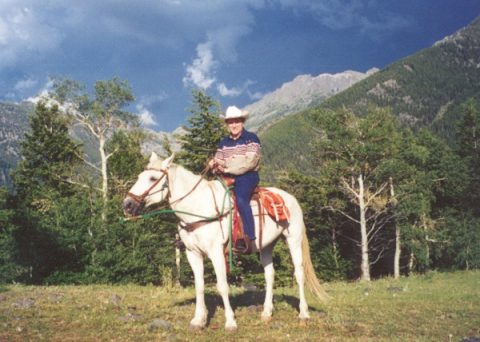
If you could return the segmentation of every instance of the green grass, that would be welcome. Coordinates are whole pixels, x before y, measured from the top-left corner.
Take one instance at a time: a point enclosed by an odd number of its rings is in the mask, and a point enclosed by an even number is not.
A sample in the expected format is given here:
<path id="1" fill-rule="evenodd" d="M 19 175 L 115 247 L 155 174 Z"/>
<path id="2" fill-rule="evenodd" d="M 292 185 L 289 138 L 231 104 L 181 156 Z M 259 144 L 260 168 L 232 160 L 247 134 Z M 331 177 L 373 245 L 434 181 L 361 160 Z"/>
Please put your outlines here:
<path id="1" fill-rule="evenodd" d="M 239 328 L 235 333 L 224 332 L 224 313 L 221 301 L 213 286 L 206 289 L 206 301 L 210 311 L 208 325 L 204 330 L 195 332 L 188 330 L 188 324 L 193 315 L 195 298 L 193 289 L 165 288 L 150 286 L 39 286 L 3 286 L 0 295 L 0 341 L 212 341 L 221 340 L 244 341 L 320 341 L 324 340 L 333 341 L 458 341 L 467 337 L 480 337 L 480 272 L 432 273 L 395 280 L 388 278 L 366 283 L 329 283 L 324 285 L 333 297 L 327 304 L 320 304 L 309 298 L 312 319 L 304 326 L 296 319 L 298 302 L 296 289 L 286 288 L 275 289 L 273 321 L 265 323 L 260 320 L 263 300 L 263 291 L 247 291 L 237 288 L 231 288 L 231 298 Z M 155 319 L 166 320 L 166 327 L 152 325 Z"/>

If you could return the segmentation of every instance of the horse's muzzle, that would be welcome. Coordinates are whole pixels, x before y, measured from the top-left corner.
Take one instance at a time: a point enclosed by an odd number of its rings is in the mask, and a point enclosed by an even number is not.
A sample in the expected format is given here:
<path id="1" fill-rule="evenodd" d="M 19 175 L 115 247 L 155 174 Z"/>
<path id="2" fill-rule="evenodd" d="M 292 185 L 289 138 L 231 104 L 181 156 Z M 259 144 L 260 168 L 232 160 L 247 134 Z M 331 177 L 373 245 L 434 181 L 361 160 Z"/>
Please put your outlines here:
<path id="1" fill-rule="evenodd" d="M 128 196 L 124 199 L 124 200 L 122 204 L 123 209 L 125 214 L 131 216 L 136 216 L 140 214 L 143 208 L 143 204 L 134 199 Z"/>

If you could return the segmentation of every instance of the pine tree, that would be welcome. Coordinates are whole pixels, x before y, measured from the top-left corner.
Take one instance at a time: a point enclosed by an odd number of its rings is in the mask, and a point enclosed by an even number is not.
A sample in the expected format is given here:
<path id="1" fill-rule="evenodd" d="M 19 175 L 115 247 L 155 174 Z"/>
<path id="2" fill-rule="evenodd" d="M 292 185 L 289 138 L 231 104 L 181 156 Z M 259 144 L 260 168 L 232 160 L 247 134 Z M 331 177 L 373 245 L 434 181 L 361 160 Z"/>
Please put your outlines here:
<path id="1" fill-rule="evenodd" d="M 76 188 L 69 181 L 79 161 L 79 147 L 70 137 L 68 133 L 68 122 L 65 116 L 60 113 L 58 106 L 54 105 L 49 108 L 45 103 L 41 102 L 36 105 L 35 111 L 30 118 L 30 131 L 26 134 L 21 146 L 22 160 L 13 174 L 14 187 L 17 193 L 18 206 L 16 211 L 15 224 L 19 227 L 16 234 L 16 241 L 19 246 L 19 257 L 24 266 L 30 268 L 30 282 L 40 282 L 57 268 L 70 261 L 69 252 L 70 248 L 59 240 L 60 234 L 68 235 L 56 218 L 59 211 L 59 206 L 65 198 L 69 198 L 75 194 Z"/>
<path id="2" fill-rule="evenodd" d="M 480 216 L 480 211 L 477 204 L 480 200 L 480 112 L 478 103 L 475 100 L 471 99 L 464 103 L 461 107 L 463 114 L 457 125 L 456 137 L 457 143 L 457 152 L 463 159 L 470 169 L 471 181 L 468 188 L 468 193 L 465 194 L 465 200 L 464 205 L 471 207 L 475 211 L 477 216 Z"/>
<path id="3" fill-rule="evenodd" d="M 30 204 L 35 204 L 39 206 L 47 206 L 51 205 L 44 201 L 47 193 L 53 191 L 56 196 L 65 196 L 73 191 L 72 185 L 66 181 L 71 177 L 79 161 L 79 145 L 72 140 L 68 133 L 68 119 L 60 113 L 58 106 L 48 107 L 43 101 L 36 105 L 34 114 L 30 118 L 30 131 L 26 133 L 21 145 L 22 160 L 13 174 L 14 186 L 20 197 Z"/>
<path id="4" fill-rule="evenodd" d="M 14 209 L 11 208 L 8 203 L 8 191 L 4 188 L 0 188 L 0 284 L 12 282 L 21 280 L 22 275 L 25 273 L 25 269 L 18 264 L 18 247 L 15 240 L 15 234 L 17 233 L 18 227 L 13 223 Z"/>
<path id="5" fill-rule="evenodd" d="M 177 157 L 178 161 L 191 171 L 199 173 L 205 168 L 208 159 L 212 157 L 216 150 L 219 141 L 226 133 L 226 129 L 222 121 L 219 117 L 220 109 L 220 104 L 207 95 L 201 90 L 195 90 L 192 92 L 193 100 L 193 105 L 190 111 L 192 115 L 188 119 L 189 125 L 185 127 L 186 133 L 179 137 L 182 145 L 182 150 Z"/>

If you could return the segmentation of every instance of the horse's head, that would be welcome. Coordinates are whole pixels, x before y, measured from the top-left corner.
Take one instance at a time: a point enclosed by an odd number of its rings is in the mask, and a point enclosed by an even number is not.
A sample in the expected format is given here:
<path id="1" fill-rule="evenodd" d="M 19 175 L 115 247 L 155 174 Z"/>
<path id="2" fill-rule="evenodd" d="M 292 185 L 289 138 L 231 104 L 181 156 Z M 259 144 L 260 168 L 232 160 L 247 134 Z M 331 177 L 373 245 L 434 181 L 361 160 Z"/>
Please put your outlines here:
<path id="1" fill-rule="evenodd" d="M 174 153 L 168 158 L 162 161 L 153 151 L 152 153 L 147 168 L 141 173 L 140 173 L 136 182 L 131 188 L 123 202 L 124 214 L 134 216 L 139 214 L 145 207 L 160 203 L 166 199 L 169 191 L 168 186 L 168 170 L 174 157 Z"/>

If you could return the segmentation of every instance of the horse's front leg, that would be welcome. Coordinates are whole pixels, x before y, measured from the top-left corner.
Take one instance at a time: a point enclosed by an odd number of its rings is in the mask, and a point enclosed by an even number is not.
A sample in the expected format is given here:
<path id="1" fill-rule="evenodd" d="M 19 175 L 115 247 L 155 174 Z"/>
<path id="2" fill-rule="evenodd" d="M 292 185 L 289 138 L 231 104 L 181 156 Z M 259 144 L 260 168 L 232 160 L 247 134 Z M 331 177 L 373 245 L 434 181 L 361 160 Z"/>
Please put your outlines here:
<path id="1" fill-rule="evenodd" d="M 263 247 L 261 251 L 260 256 L 261 262 L 264 268 L 265 279 L 266 289 L 264 305 L 263 311 L 261 315 L 261 319 L 265 322 L 267 322 L 271 320 L 272 313 L 273 309 L 273 296 L 274 270 L 272 254 L 273 252 L 274 243 L 271 244 Z"/>
<path id="2" fill-rule="evenodd" d="M 194 316 L 190 323 L 190 329 L 196 330 L 204 328 L 206 324 L 207 320 L 207 311 L 205 303 L 204 294 L 204 263 L 203 256 L 197 252 L 191 251 L 187 249 L 186 252 L 187 258 L 194 274 L 195 283 L 196 301 L 195 315 Z"/>
<path id="3" fill-rule="evenodd" d="M 218 291 L 222 298 L 224 306 L 225 316 L 226 321 L 225 326 L 226 331 L 234 331 L 238 328 L 234 317 L 234 313 L 229 300 L 229 286 L 227 280 L 225 258 L 222 245 L 218 245 L 210 251 L 209 256 L 211 260 L 216 274 L 217 282 L 217 287 Z"/>

